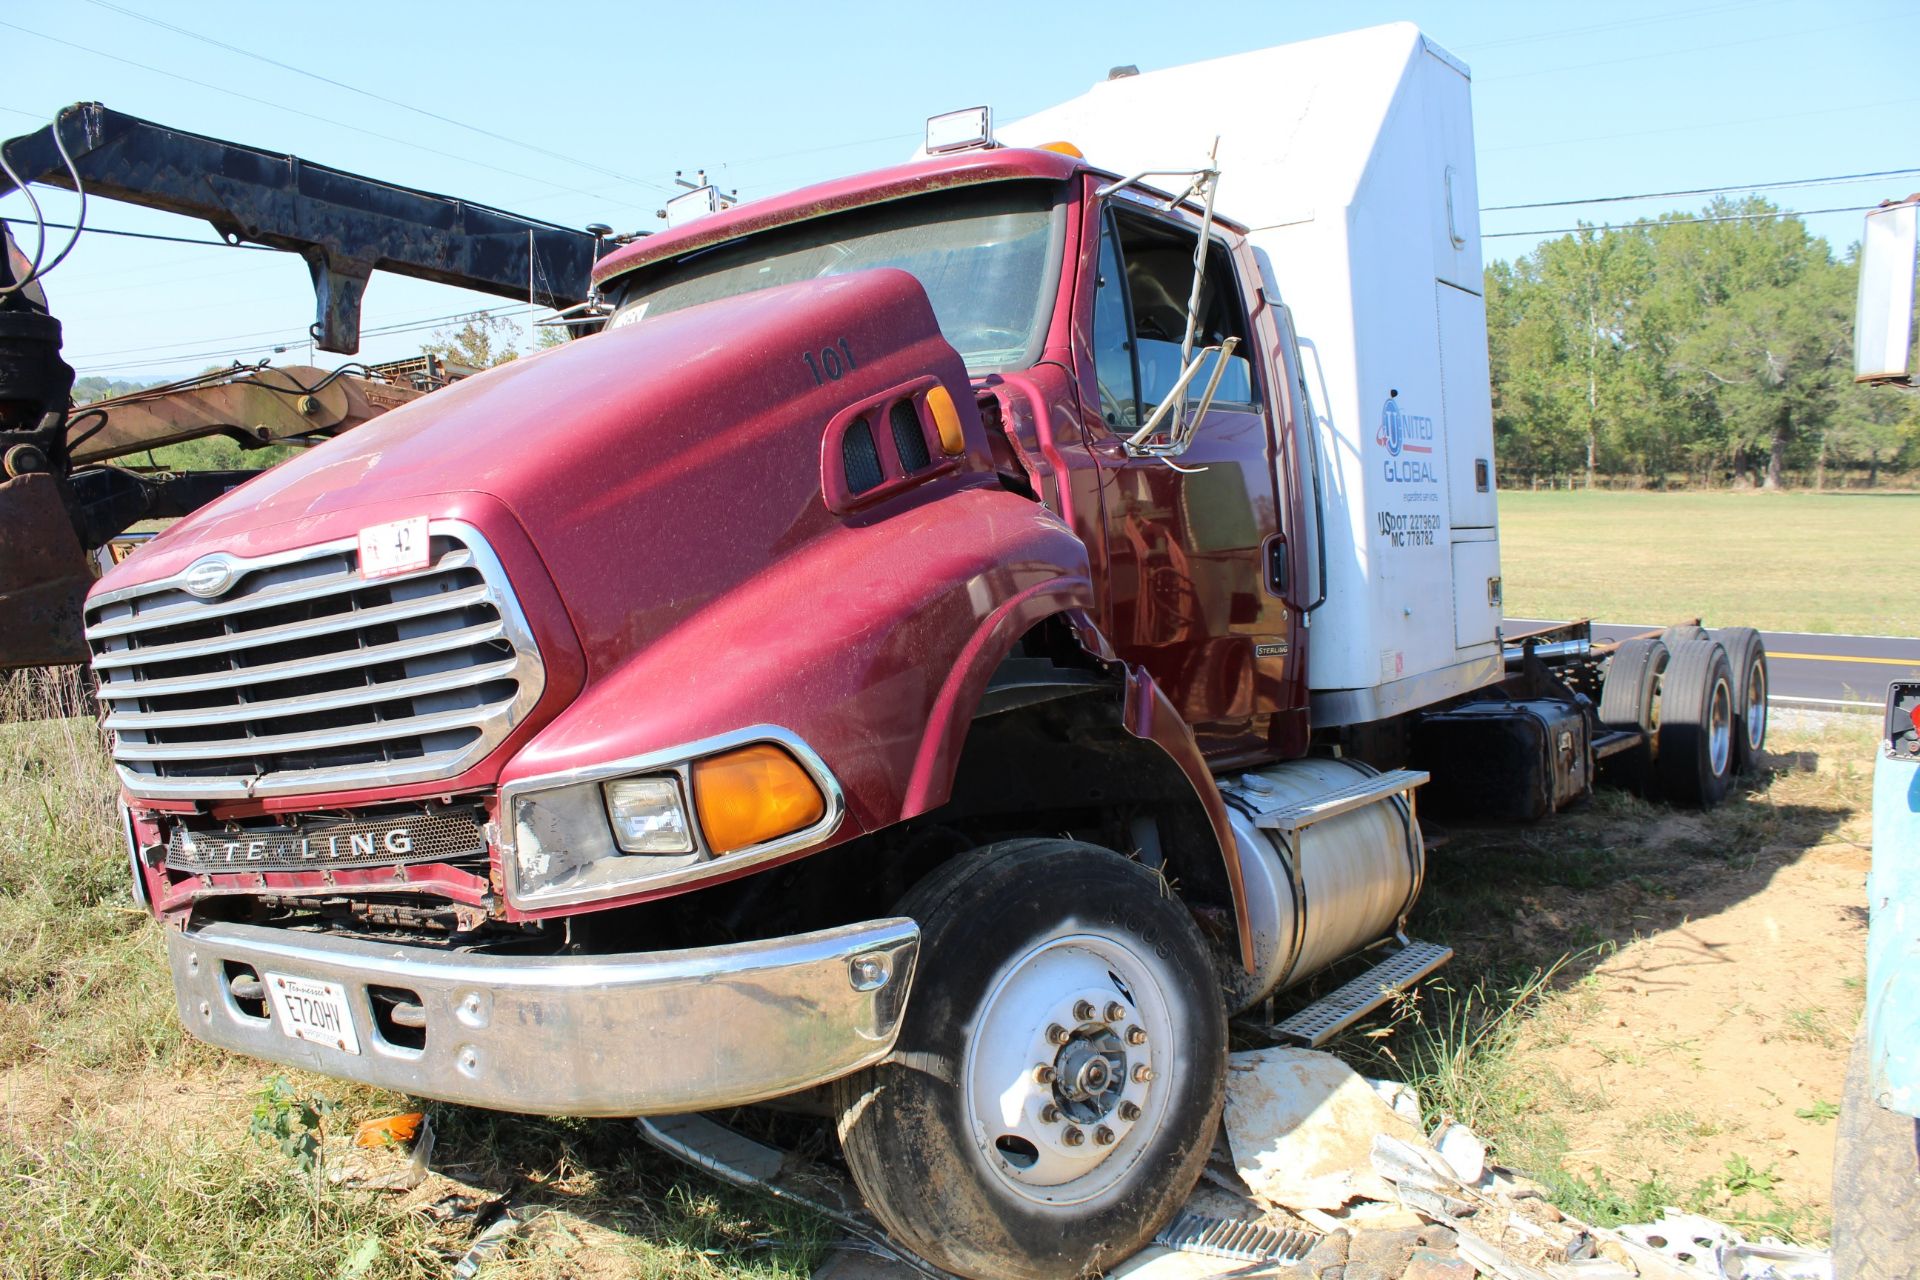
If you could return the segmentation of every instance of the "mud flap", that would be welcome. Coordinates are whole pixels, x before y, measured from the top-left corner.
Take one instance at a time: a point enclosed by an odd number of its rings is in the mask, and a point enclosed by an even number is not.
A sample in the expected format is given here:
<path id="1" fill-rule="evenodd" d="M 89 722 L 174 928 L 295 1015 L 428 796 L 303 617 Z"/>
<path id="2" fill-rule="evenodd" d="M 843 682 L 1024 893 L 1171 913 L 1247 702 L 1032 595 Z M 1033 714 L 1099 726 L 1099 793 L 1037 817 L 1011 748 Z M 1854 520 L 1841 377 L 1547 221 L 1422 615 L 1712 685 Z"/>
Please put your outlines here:
<path id="1" fill-rule="evenodd" d="M 88 657 L 84 639 L 82 605 L 94 577 L 52 475 L 35 473 L 0 482 L 0 669 L 81 663 Z"/>

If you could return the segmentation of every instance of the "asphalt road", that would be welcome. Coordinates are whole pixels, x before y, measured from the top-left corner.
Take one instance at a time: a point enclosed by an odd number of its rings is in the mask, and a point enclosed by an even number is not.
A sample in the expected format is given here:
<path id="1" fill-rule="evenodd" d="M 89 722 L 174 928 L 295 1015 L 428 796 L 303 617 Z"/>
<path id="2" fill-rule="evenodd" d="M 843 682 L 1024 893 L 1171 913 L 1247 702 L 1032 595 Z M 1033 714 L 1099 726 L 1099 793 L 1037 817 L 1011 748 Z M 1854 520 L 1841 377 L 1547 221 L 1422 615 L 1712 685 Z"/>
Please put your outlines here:
<path id="1" fill-rule="evenodd" d="M 1769 658 L 1770 701 L 1781 705 L 1877 712 L 1884 708 L 1887 685 L 1894 680 L 1920 680 L 1920 638 L 1837 635 L 1762 631 L 1762 638 Z M 1658 628 L 1651 625 L 1594 623 L 1595 640 L 1617 640 Z M 1551 624 L 1540 621 L 1507 619 L 1504 625 L 1509 633 Z"/>

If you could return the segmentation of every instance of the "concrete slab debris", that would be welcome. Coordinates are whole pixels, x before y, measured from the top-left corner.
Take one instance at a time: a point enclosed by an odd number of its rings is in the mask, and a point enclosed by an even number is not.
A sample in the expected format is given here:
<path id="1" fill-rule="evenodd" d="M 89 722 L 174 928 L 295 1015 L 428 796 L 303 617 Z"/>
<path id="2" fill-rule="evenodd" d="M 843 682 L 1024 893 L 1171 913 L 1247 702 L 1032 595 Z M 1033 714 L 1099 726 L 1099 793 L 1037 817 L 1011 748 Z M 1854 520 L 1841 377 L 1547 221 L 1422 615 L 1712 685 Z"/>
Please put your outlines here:
<path id="1" fill-rule="evenodd" d="M 1419 1129 L 1393 1110 L 1364 1078 L 1331 1054 L 1308 1050 L 1271 1048 L 1232 1054 L 1227 1066 L 1225 1121 L 1236 1170 L 1251 1191 L 1263 1201 L 1289 1208 L 1337 1209 L 1355 1199 L 1391 1200 L 1392 1189 L 1369 1165 L 1373 1139 L 1382 1134 L 1416 1142 L 1424 1140 Z"/>

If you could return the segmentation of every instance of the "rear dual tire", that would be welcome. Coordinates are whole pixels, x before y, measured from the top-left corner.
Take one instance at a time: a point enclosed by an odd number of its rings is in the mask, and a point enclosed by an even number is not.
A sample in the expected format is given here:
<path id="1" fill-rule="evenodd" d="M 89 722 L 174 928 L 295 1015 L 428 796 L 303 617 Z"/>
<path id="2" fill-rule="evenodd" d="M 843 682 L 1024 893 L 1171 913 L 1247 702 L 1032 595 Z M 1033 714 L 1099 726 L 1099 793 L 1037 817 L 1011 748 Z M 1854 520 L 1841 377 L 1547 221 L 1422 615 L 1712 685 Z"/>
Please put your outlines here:
<path id="1" fill-rule="evenodd" d="M 1725 797 L 1735 771 L 1735 692 L 1732 666 L 1721 643 L 1704 637 L 1683 640 L 1672 648 L 1670 660 L 1661 678 L 1655 767 L 1661 790 L 1669 800 L 1710 809 Z"/>
<path id="2" fill-rule="evenodd" d="M 1767 656 L 1759 633 L 1753 628 L 1737 627 L 1718 630 L 1715 636 L 1727 653 L 1733 674 L 1735 702 L 1734 763 L 1737 771 L 1746 772 L 1755 765 L 1764 747 L 1768 718 L 1769 673 Z"/>
<path id="3" fill-rule="evenodd" d="M 1106 849 L 1059 840 L 1017 840 L 963 854 L 914 887 L 897 909 L 921 923 L 920 974 L 892 1057 L 835 1085 L 843 1153 L 869 1208 L 896 1239 L 946 1271 L 983 1280 L 1058 1280 L 1096 1272 L 1134 1253 L 1186 1201 L 1211 1147 L 1223 1104 L 1226 1039 L 1225 1008 L 1204 941 L 1187 910 L 1154 873 Z"/>
<path id="4" fill-rule="evenodd" d="M 1608 663 L 1598 717 L 1605 728 L 1640 731 L 1645 742 L 1614 757 L 1616 778 L 1637 790 L 1701 808 L 1713 807 L 1725 797 L 1735 774 L 1755 762 L 1764 744 L 1767 719 L 1767 660 L 1759 635 L 1750 628 L 1729 628 L 1714 639 L 1696 627 L 1677 627 L 1658 637 L 1640 637 L 1621 642 Z"/>
<path id="5" fill-rule="evenodd" d="M 1634 731 L 1642 735 L 1642 742 L 1609 758 L 1607 764 L 1613 779 L 1635 791 L 1646 792 L 1652 789 L 1652 744 L 1657 730 L 1660 682 L 1670 659 L 1666 644 L 1657 637 L 1638 637 L 1619 643 L 1607 666 L 1597 718 L 1606 729 Z"/>

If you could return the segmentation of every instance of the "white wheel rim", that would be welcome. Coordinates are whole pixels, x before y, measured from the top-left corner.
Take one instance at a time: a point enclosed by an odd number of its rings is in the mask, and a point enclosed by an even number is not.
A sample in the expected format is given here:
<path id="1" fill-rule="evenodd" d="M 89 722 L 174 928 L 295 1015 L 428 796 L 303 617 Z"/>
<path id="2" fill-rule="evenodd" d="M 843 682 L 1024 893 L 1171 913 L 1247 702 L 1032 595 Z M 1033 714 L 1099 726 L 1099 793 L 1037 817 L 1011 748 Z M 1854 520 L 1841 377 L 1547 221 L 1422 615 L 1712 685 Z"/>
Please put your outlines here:
<path id="1" fill-rule="evenodd" d="M 1097 1197 L 1123 1180 L 1163 1123 L 1171 1088 L 1167 1073 L 1174 1060 L 1172 1019 L 1168 996 L 1144 959 L 1128 943 L 1105 936 L 1075 934 L 1047 940 L 1005 966 L 983 1000 L 970 1035 L 963 1070 L 967 1126 L 982 1159 L 1006 1187 L 1026 1200 L 1045 1205 L 1075 1204 Z"/>
<path id="2" fill-rule="evenodd" d="M 1726 680 L 1716 680 L 1712 686 L 1708 720 L 1711 773 L 1717 777 L 1729 771 L 1732 751 L 1732 695 Z"/>
<path id="3" fill-rule="evenodd" d="M 1746 731 L 1746 742 L 1756 750 L 1764 740 L 1767 712 L 1766 670 L 1763 664 L 1757 660 L 1751 665 L 1746 683 L 1747 693 L 1747 705 L 1745 709 Z"/>

